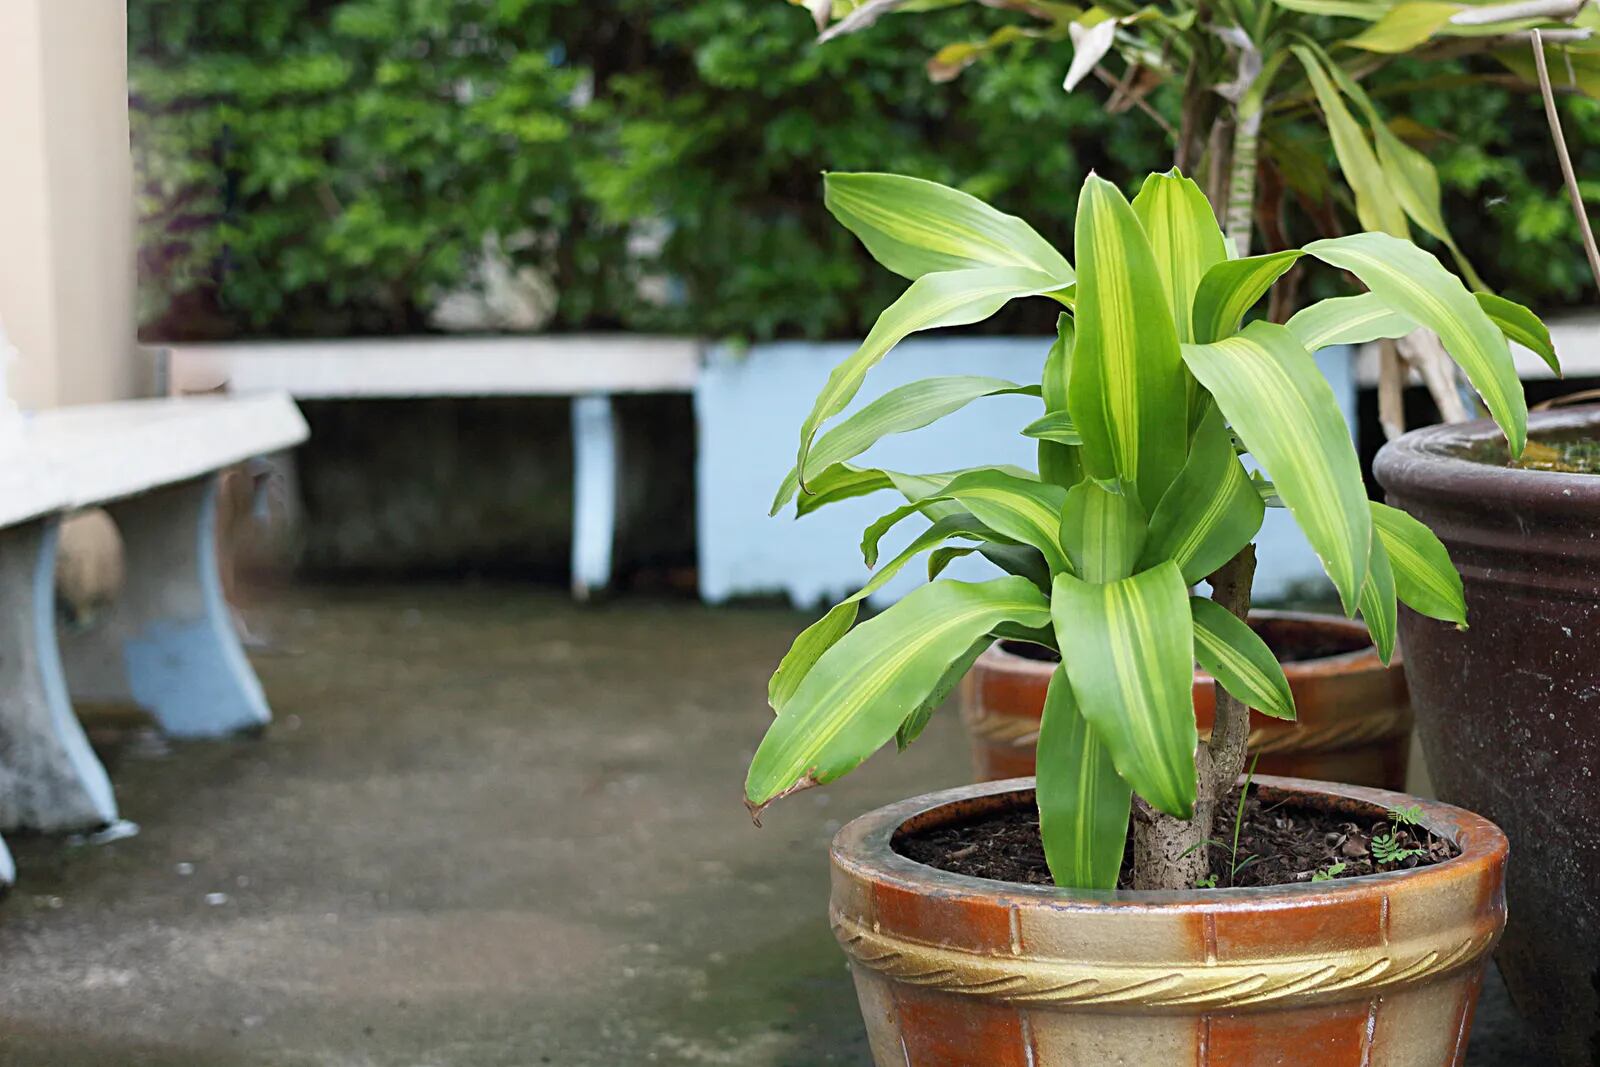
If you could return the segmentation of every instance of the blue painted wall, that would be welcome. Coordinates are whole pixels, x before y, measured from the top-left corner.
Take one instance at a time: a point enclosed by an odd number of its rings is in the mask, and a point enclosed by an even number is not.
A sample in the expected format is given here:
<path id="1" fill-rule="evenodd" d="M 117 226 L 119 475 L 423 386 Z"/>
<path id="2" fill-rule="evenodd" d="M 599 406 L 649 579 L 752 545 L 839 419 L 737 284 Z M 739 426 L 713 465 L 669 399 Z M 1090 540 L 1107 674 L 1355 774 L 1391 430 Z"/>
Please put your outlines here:
<path id="1" fill-rule="evenodd" d="M 767 516 L 774 490 L 793 462 L 801 424 L 832 368 L 853 353 L 853 344 L 789 342 L 734 349 L 712 348 L 695 399 L 699 438 L 697 485 L 700 592 L 713 604 L 740 596 L 780 593 L 806 608 L 850 594 L 870 577 L 858 548 L 862 528 L 900 502 L 895 493 L 883 492 L 829 506 L 800 519 Z M 885 439 L 855 462 L 913 472 L 931 472 L 992 462 L 1036 467 L 1034 443 L 1018 432 L 1040 412 L 1039 401 L 1024 396 L 982 399 L 926 429 Z M 907 340 L 871 373 L 854 408 L 893 387 L 923 377 L 956 374 L 990 374 L 1023 383 L 1038 381 L 1049 338 L 954 337 Z M 1309 588 L 1329 588 L 1316 559 L 1285 512 L 1270 508 L 1259 542 L 1258 598 L 1267 601 Z M 1356 394 L 1349 349 L 1330 349 L 1317 356 L 1353 426 Z M 924 580 L 926 570 L 914 563 L 874 598 L 875 603 L 890 603 Z M 995 571 L 983 560 L 971 557 L 954 562 L 947 574 L 970 580 L 992 577 Z M 910 519 L 885 542 L 883 558 L 891 558 L 925 523 Z"/>

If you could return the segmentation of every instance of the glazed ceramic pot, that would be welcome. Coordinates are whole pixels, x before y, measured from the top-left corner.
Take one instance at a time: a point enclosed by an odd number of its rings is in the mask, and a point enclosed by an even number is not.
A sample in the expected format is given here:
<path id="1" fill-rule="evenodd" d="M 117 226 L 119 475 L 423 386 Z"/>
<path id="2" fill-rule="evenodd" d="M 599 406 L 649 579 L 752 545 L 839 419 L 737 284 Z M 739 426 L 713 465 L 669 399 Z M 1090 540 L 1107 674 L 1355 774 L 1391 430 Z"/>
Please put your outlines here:
<path id="1" fill-rule="evenodd" d="M 1420 519 L 1443 541 L 1463 578 L 1470 629 L 1463 631 L 1402 609 L 1400 625 L 1424 755 L 1438 796 L 1482 812 L 1505 829 L 1519 852 L 1507 885 L 1513 918 L 1497 957 L 1513 1001 L 1529 1023 L 1529 1037 L 1544 1046 L 1539 1063 L 1600 1064 L 1600 476 L 1507 468 L 1501 433 L 1488 421 L 1425 429 L 1406 435 L 1381 451 L 1374 468 L 1392 503 Z M 1535 440 L 1600 436 L 1600 407 L 1532 415 L 1529 436 Z"/>
<path id="2" fill-rule="evenodd" d="M 833 841 L 831 923 L 850 961 L 876 1067 L 1408 1067 L 1455 1067 L 1462 1063 L 1483 971 L 1505 921 L 1503 886 L 1508 841 L 1493 824 L 1466 811 L 1388 792 L 1293 779 L 1259 778 L 1266 799 L 1293 798 L 1334 809 L 1373 813 L 1393 804 L 1421 804 L 1427 828 L 1456 842 L 1463 854 L 1428 868 L 1273 888 L 1172 892 L 1091 893 L 997 882 L 943 872 L 898 855 L 894 835 L 1034 802 L 1030 778 L 964 787 L 878 809 L 844 827 Z"/>
<path id="3" fill-rule="evenodd" d="M 1387 668 L 1382 664 L 1363 623 L 1336 616 L 1303 613 L 1262 611 L 1251 613 L 1251 625 L 1276 648 L 1333 649 L 1333 654 L 1283 664 L 1298 709 L 1298 721 L 1287 722 L 1251 712 L 1250 749 L 1260 755 L 1258 773 L 1328 780 L 1397 790 L 1404 788 L 1412 720 L 1406 682 L 1398 653 Z M 1046 691 L 1056 663 L 1025 655 L 1027 647 L 998 642 L 979 658 L 962 686 L 962 710 L 980 780 L 996 780 L 1034 774 L 1035 748 Z M 1215 680 L 1197 669 L 1194 685 L 1196 712 L 1202 736 L 1209 734 L 1215 707 Z"/>

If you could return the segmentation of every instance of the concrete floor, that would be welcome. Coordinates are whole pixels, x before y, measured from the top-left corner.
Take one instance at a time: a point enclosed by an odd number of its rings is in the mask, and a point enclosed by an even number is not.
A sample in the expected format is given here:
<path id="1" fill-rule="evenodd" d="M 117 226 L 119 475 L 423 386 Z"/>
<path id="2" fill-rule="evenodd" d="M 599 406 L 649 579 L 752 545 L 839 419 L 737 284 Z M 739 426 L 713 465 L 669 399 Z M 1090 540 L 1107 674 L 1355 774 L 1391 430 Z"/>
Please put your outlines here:
<path id="1" fill-rule="evenodd" d="M 521 587 L 292 590 L 249 614 L 277 648 L 256 661 L 278 719 L 262 738 L 169 745 L 144 726 L 93 721 L 127 818 L 143 827 L 137 837 L 100 845 L 39 838 L 14 840 L 21 881 L 0 909 L 0 1067 L 630 1067 L 641 1064 L 797 1067 L 868 1063 L 848 976 L 825 924 L 826 842 L 843 819 L 888 800 L 965 781 L 969 772 L 956 719 L 944 714 L 906 756 L 882 755 L 844 783 L 780 803 L 756 831 L 739 803 L 744 767 L 765 723 L 765 678 L 802 620 L 790 612 L 628 602 L 584 610 Z M 1497 984 L 1488 992 L 1469 1067 L 1520 1063 L 1518 1038 Z"/>

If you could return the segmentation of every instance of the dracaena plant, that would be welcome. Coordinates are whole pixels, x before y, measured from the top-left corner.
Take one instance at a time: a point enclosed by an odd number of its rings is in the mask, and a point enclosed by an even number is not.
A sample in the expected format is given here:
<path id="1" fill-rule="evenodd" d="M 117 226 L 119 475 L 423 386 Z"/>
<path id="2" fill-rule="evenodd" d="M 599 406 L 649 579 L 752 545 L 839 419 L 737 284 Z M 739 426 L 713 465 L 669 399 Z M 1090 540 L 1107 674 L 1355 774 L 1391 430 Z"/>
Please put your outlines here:
<path id="1" fill-rule="evenodd" d="M 1058 652 L 1038 741 L 1038 803 L 1046 856 L 1058 884 L 1101 889 L 1114 887 L 1133 812 L 1136 887 L 1187 888 L 1205 876 L 1212 816 L 1243 770 L 1249 708 L 1292 719 L 1293 699 L 1277 659 L 1246 623 L 1255 537 L 1267 506 L 1287 507 L 1319 556 L 1349 615 L 1362 614 L 1385 661 L 1394 649 L 1397 598 L 1425 615 L 1465 624 L 1461 583 L 1441 543 L 1413 518 L 1366 498 L 1360 467 L 1336 399 L 1310 354 L 1322 346 L 1394 336 L 1422 325 L 1437 331 L 1519 454 L 1526 440 L 1526 408 L 1506 340 L 1511 335 L 1554 360 L 1547 332 L 1527 308 L 1470 290 L 1430 254 L 1390 234 L 1364 232 L 1269 255 L 1234 258 L 1199 186 L 1176 172 L 1149 176 L 1131 204 L 1113 184 L 1091 175 L 1079 193 L 1073 265 L 1025 222 L 942 185 L 888 174 L 828 175 L 827 205 L 885 267 L 913 281 L 848 360 L 834 370 L 801 430 L 797 463 L 778 489 L 774 514 L 793 502 L 798 514 L 884 488 L 906 501 L 872 524 L 861 545 L 871 566 L 888 531 L 920 515 L 927 525 L 862 588 L 800 634 L 772 678 L 769 694 L 776 716 L 750 766 L 745 792 L 752 809 L 847 773 L 892 738 L 907 746 L 981 652 L 1002 637 Z M 870 369 L 911 332 L 980 321 L 1011 300 L 1033 297 L 1062 305 L 1058 338 L 1043 359 L 1039 383 L 1019 384 L 988 377 L 936 377 L 893 389 L 821 432 L 857 395 Z M 921 428 L 970 402 L 1002 393 L 1039 397 L 1042 411 L 1019 432 L 1037 440 L 1038 472 L 1001 466 L 916 475 L 850 463 L 883 436 Z M 1302 256 L 1357 277 L 1368 291 L 1308 306 L 1284 325 L 1246 318 L 1275 282 Z M 925 553 L 929 582 L 858 626 L 859 603 Z M 1221 682 L 1215 728 L 1206 742 L 1198 738 L 1190 685 L 1196 661 Z M 939 577 L 953 557 L 976 552 L 1004 572 L 990 581 L 962 582 Z"/>

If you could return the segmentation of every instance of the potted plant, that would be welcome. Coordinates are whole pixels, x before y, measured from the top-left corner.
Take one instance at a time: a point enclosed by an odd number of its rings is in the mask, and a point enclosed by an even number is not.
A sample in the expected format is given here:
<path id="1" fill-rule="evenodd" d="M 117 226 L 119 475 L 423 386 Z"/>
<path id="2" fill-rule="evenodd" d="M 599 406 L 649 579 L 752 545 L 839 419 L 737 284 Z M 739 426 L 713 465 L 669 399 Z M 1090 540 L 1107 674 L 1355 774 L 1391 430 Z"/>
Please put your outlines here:
<path id="1" fill-rule="evenodd" d="M 1435 531 L 1461 570 L 1473 627 L 1463 632 L 1406 611 L 1400 618 L 1424 750 L 1438 794 L 1482 811 L 1503 826 L 1517 843 L 1518 861 L 1508 877 L 1514 917 L 1496 958 L 1545 1062 L 1588 1066 L 1600 1055 L 1600 910 L 1593 891 L 1600 878 L 1600 722 L 1594 707 L 1600 673 L 1595 654 L 1600 632 L 1600 407 L 1539 412 L 1530 420 L 1530 441 L 1520 463 L 1512 459 L 1490 422 L 1428 428 L 1409 433 L 1380 452 L 1374 470 L 1391 503 Z"/>
<path id="2" fill-rule="evenodd" d="M 1061 654 L 1043 709 L 1038 779 L 956 790 L 878 811 L 841 830 L 834 847 L 834 927 L 851 960 L 879 1065 L 1150 1063 L 1167 1056 L 1213 1063 L 1443 1064 L 1458 1062 L 1483 966 L 1503 924 L 1504 837 L 1486 819 L 1396 794 L 1289 779 L 1260 779 L 1242 792 L 1249 706 L 1289 719 L 1294 699 L 1273 654 L 1247 624 L 1254 538 L 1266 504 L 1286 506 L 1316 550 L 1348 613 L 1364 616 L 1384 657 L 1392 652 L 1398 599 L 1450 623 L 1465 623 L 1459 581 L 1439 541 L 1408 515 L 1366 499 L 1355 451 L 1310 349 L 1427 327 L 1438 331 L 1520 456 L 1528 417 L 1503 330 L 1526 327 L 1531 312 L 1472 294 L 1432 256 L 1393 236 L 1365 232 L 1267 256 L 1232 258 L 1200 188 L 1175 172 L 1149 177 L 1131 204 L 1114 185 L 1091 175 L 1078 197 L 1074 266 L 1022 221 L 944 186 L 891 175 L 829 175 L 834 210 L 882 264 L 914 281 L 830 379 L 802 428 L 796 465 L 780 493 L 800 510 L 890 487 L 907 501 L 867 529 L 862 548 L 871 562 L 885 533 L 916 514 L 931 521 L 868 585 L 801 633 L 775 673 L 768 693 L 777 715 L 750 764 L 745 797 L 752 810 L 847 773 L 892 738 L 909 745 L 973 661 L 998 637 L 1025 641 Z M 820 433 L 856 396 L 868 371 L 911 331 L 978 322 L 1012 298 L 1053 298 L 1066 309 L 1037 385 L 932 379 L 893 390 Z M 850 464 L 882 435 L 921 427 L 965 402 L 997 392 L 1038 392 L 1044 411 L 1022 431 L 1038 440 L 1039 472 L 985 467 L 925 475 Z M 1302 255 L 1353 273 L 1370 291 L 1313 304 L 1284 325 L 1242 319 Z M 924 552 L 931 580 L 876 617 L 854 626 L 859 600 Z M 1199 743 L 1190 690 L 1196 660 L 1219 681 L 1215 729 Z M 950 558 L 970 551 L 993 560 L 1005 576 L 974 584 L 938 578 Z M 1038 856 L 1038 863 L 983 868 L 1004 882 L 941 870 L 986 857 L 997 839 L 1004 854 Z M 1272 836 L 1288 824 L 1309 835 L 1311 853 Z M 1272 481 L 1247 475 L 1239 452 L 1251 453 Z"/>

